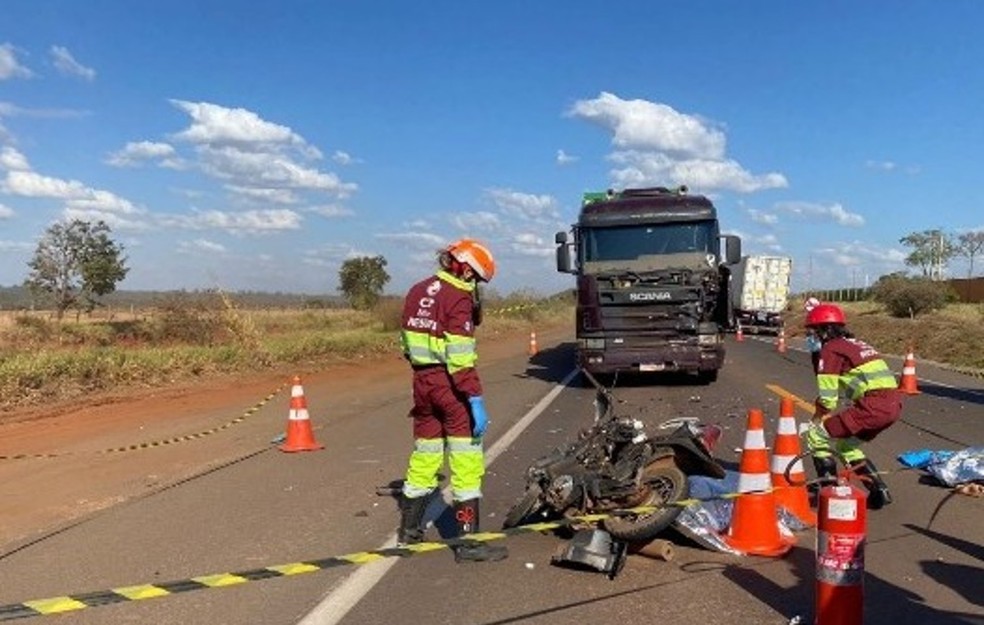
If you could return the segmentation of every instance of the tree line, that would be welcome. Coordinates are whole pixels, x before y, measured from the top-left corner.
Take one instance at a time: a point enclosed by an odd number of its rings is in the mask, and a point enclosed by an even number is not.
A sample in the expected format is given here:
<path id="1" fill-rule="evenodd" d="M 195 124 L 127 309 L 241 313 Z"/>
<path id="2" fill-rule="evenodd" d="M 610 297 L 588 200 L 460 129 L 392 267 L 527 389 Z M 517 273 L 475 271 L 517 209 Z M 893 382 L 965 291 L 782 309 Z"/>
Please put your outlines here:
<path id="1" fill-rule="evenodd" d="M 130 270 L 124 246 L 113 240 L 111 228 L 103 221 L 92 222 L 78 219 L 67 222 L 59 222 L 52 225 L 45 231 L 28 263 L 29 273 L 23 284 L 35 302 L 51 307 L 60 321 L 69 310 L 86 313 L 104 304 L 104 299 L 114 293 Z M 339 271 L 339 291 L 350 306 L 359 309 L 371 309 L 378 302 L 390 277 L 385 268 L 388 262 L 382 256 L 353 258 L 344 261 Z"/>
<path id="2" fill-rule="evenodd" d="M 908 234 L 900 239 L 900 243 L 911 249 L 904 261 L 907 266 L 919 268 L 923 277 L 942 281 L 949 262 L 955 258 L 964 258 L 968 260 L 968 278 L 973 277 L 975 260 L 984 253 L 984 229 L 952 234 L 939 229 L 932 229 Z"/>

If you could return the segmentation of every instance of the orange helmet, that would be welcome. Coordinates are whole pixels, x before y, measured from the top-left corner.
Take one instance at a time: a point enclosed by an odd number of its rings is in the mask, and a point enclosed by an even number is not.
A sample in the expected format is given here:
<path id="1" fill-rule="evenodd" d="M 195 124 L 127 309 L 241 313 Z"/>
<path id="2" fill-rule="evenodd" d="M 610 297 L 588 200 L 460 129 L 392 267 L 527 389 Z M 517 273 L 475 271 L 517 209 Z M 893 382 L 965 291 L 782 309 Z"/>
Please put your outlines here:
<path id="1" fill-rule="evenodd" d="M 469 265 L 482 281 L 489 282 L 495 274 L 496 267 L 494 259 L 489 249 L 474 239 L 465 238 L 449 244 L 446 251 L 459 262 Z"/>

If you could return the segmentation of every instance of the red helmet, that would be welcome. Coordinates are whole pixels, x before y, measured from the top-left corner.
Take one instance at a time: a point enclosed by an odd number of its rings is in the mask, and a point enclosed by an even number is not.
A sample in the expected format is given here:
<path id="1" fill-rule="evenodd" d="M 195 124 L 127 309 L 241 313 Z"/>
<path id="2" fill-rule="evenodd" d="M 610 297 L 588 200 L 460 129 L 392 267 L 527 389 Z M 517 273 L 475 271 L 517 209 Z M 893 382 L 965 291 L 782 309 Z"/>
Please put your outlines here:
<path id="1" fill-rule="evenodd" d="M 830 324 L 838 324 L 842 325 L 846 323 L 843 311 L 839 306 L 832 304 L 820 304 L 808 312 L 805 325 L 808 327 Z"/>

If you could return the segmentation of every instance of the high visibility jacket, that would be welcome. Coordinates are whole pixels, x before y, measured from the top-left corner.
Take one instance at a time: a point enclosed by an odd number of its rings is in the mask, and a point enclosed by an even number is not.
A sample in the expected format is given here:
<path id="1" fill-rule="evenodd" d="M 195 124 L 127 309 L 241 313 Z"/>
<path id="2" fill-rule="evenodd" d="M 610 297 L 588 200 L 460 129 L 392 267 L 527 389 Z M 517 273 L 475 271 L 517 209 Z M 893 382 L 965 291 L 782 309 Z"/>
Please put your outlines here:
<path id="1" fill-rule="evenodd" d="M 841 337 L 826 342 L 821 349 L 817 374 L 817 381 L 819 394 L 818 403 L 823 410 L 832 411 L 838 407 L 839 398 L 843 397 L 855 403 L 874 391 L 897 389 L 897 382 L 893 372 L 875 349 L 859 339 Z"/>
<path id="2" fill-rule="evenodd" d="M 410 287 L 405 299 L 402 320 L 401 342 L 404 355 L 415 369 L 429 368 L 439 366 L 445 368 L 451 378 L 456 389 L 467 396 L 482 395 L 482 387 L 475 367 L 478 359 L 473 320 L 475 284 L 458 278 L 448 272 L 442 271 Z"/>

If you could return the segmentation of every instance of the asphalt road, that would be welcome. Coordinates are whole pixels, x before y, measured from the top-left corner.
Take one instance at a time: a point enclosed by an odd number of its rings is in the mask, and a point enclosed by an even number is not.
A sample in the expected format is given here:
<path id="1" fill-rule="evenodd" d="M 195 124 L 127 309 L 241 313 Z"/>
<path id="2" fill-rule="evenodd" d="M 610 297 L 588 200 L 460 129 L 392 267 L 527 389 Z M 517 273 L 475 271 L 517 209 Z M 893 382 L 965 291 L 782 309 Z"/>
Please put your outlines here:
<path id="1" fill-rule="evenodd" d="M 392 536 L 397 516 L 395 500 L 375 494 L 376 487 L 401 478 L 410 440 L 407 410 L 407 374 L 401 369 L 385 369 L 378 382 L 343 405 L 330 377 L 307 381 L 305 388 L 323 451 L 285 455 L 265 443 L 282 423 L 283 406 L 268 406 L 236 435 L 240 452 L 206 473 L 120 504 L 0 555 L 0 604 L 309 561 L 382 547 Z M 448 551 L 318 571 L 79 610 L 32 620 L 66 623 L 388 624 L 393 623 L 457 624 L 658 622 L 664 624 L 788 623 L 795 615 L 811 623 L 814 586 L 813 532 L 808 530 L 785 558 L 736 557 L 702 549 L 673 534 L 676 557 L 670 563 L 633 555 L 618 578 L 549 565 L 560 538 L 535 533 L 508 539 L 510 558 L 498 563 L 456 565 Z M 984 500 L 955 495 L 909 470 L 887 476 L 897 503 L 870 514 L 866 557 L 866 624 L 984 624 Z M 531 359 L 520 352 L 481 366 L 492 422 L 487 444 L 493 459 L 486 479 L 483 525 L 497 530 L 503 515 L 522 490 L 522 474 L 531 461 L 568 440 L 591 421 L 593 390 L 575 384 L 557 389 L 572 371 L 572 346 L 565 335 L 538 334 L 541 352 Z M 717 383 L 702 387 L 666 380 L 617 386 L 619 409 L 653 425 L 669 418 L 695 416 L 726 428 L 717 455 L 725 463 L 736 463 L 749 407 L 765 410 L 769 437 L 774 432 L 780 388 L 810 402 L 814 394 L 807 354 L 792 349 L 781 355 L 769 341 L 749 340 L 728 345 L 728 361 Z M 867 447 L 882 470 L 897 470 L 896 454 L 914 448 L 953 449 L 982 444 L 984 437 L 984 382 L 922 364 L 918 367 L 921 395 L 907 397 L 903 420 Z M 232 398 L 247 406 L 251 398 Z"/>

